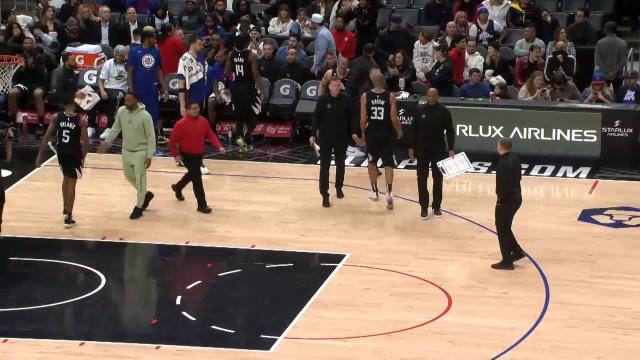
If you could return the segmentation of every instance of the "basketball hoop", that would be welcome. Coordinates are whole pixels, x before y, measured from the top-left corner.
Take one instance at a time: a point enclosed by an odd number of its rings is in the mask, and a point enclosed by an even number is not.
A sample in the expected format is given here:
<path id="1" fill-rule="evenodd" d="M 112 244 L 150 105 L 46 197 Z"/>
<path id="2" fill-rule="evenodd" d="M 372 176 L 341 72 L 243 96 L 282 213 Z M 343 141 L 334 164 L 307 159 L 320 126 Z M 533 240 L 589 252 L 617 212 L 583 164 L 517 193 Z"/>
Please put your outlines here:
<path id="1" fill-rule="evenodd" d="M 14 74 L 19 67 L 23 66 L 24 59 L 20 56 L 0 55 L 0 94 L 7 94 L 10 92 L 12 85 L 12 79 Z"/>

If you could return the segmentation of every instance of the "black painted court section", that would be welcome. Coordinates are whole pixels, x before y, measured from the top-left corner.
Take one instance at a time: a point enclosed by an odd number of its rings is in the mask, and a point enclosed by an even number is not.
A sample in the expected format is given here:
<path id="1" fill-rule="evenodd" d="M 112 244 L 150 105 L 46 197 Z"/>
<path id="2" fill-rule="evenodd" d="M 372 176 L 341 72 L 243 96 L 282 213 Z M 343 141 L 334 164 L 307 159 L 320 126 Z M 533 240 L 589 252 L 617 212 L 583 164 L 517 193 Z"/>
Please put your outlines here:
<path id="1" fill-rule="evenodd" d="M 271 250 L 133 243 L 122 241 L 97 241 L 19 237 L 3 237 L 0 241 L 0 337 L 136 343 L 259 350 L 269 350 L 337 267 L 346 255 L 336 254 Z M 91 270 L 70 264 L 32 260 L 18 260 L 27 258 L 61 261 L 90 267 L 103 274 L 106 279 L 104 287 L 93 295 L 65 304 L 34 309 L 6 311 L 11 308 L 32 307 L 61 302 L 88 294 L 101 284 L 100 276 Z"/>

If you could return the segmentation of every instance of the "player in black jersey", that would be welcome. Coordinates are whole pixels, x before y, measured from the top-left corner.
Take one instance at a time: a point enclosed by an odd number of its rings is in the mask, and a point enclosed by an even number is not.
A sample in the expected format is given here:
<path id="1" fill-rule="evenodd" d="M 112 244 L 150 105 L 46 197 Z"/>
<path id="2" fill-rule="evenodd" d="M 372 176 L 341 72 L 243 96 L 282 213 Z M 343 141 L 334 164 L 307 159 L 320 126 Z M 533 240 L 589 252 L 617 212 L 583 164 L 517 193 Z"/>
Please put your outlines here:
<path id="1" fill-rule="evenodd" d="M 319 90 L 319 96 L 323 95 L 329 91 L 329 84 L 332 78 L 337 77 L 341 82 L 341 90 L 346 90 L 346 86 L 349 80 L 349 75 L 350 71 L 349 66 L 349 59 L 339 54 L 337 66 L 326 71 L 320 83 Z"/>
<path id="2" fill-rule="evenodd" d="M 236 127 L 238 135 L 236 143 L 240 148 L 240 152 L 245 152 L 253 149 L 251 135 L 256 125 L 256 117 L 261 111 L 261 105 L 259 88 L 261 84 L 257 63 L 257 57 L 255 53 L 248 48 L 251 39 L 247 33 L 242 33 L 235 38 L 235 47 L 231 52 L 225 66 L 225 73 L 228 75 L 233 74 L 234 78 L 233 84 L 231 87 L 231 94 L 232 102 L 237 119 Z"/>
<path id="3" fill-rule="evenodd" d="M 379 159 L 382 159 L 382 164 L 385 170 L 385 176 L 387 187 L 386 199 L 387 203 L 387 209 L 393 210 L 393 196 L 392 191 L 394 159 L 393 150 L 393 142 L 394 130 L 398 139 L 402 137 L 402 127 L 398 120 L 396 100 L 385 88 L 386 82 L 383 74 L 377 73 L 372 76 L 374 88 L 364 93 L 361 97 L 360 104 L 361 108 L 360 124 L 368 155 L 368 171 L 372 188 L 369 194 L 369 198 L 375 201 L 379 200 L 379 194 L 377 184 L 377 170 L 376 165 Z"/>
<path id="4" fill-rule="evenodd" d="M 62 192 L 63 202 L 64 226 L 68 228 L 76 224 L 72 217 L 72 213 L 75 199 L 75 189 L 77 179 L 82 176 L 82 168 L 89 144 L 87 125 L 86 121 L 82 121 L 79 114 L 75 113 L 76 105 L 73 98 L 70 97 L 64 101 L 64 111 L 57 113 L 51 120 L 48 128 L 41 145 L 36 161 L 36 166 L 40 166 L 43 162 L 44 150 L 47 146 L 49 139 L 56 135 L 57 140 L 55 148 L 57 155 L 60 168 L 63 174 Z"/>

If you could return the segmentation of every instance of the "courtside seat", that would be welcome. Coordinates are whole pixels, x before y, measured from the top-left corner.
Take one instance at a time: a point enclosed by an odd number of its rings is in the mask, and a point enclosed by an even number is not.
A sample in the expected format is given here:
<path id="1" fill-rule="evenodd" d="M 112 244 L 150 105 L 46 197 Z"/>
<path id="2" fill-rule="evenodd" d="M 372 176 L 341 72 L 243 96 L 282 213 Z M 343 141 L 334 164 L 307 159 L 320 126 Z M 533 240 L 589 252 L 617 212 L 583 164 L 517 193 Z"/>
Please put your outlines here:
<path id="1" fill-rule="evenodd" d="M 304 83 L 300 92 L 300 99 L 297 103 L 294 116 L 297 123 L 298 127 L 310 126 L 319 96 L 319 91 L 320 81 L 316 80 L 311 80 Z"/>
<path id="2" fill-rule="evenodd" d="M 292 79 L 280 79 L 274 85 L 273 94 L 268 103 L 268 114 L 270 118 L 278 120 L 291 120 L 292 116 L 294 112 L 300 90 L 300 85 Z"/>

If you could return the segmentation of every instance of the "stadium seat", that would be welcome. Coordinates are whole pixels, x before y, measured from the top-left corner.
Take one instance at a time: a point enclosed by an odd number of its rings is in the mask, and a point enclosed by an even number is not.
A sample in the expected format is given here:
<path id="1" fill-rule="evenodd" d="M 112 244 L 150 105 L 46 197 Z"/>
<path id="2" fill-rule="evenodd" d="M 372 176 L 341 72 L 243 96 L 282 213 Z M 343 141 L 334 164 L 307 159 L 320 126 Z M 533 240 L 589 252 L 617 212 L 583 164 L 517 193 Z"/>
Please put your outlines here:
<path id="1" fill-rule="evenodd" d="M 536 3 L 540 10 L 545 9 L 546 9 L 553 12 L 553 11 L 557 11 L 556 8 L 557 4 L 557 0 L 537 0 Z"/>
<path id="2" fill-rule="evenodd" d="M 519 29 L 514 28 L 510 29 L 506 29 L 506 35 L 503 41 L 502 46 L 513 48 L 514 47 L 516 42 L 519 40 L 524 38 L 524 29 Z"/>
<path id="3" fill-rule="evenodd" d="M 123 18 L 121 13 L 117 12 L 111 12 L 110 15 L 110 22 L 117 23 L 115 24 L 119 24 L 121 23 Z"/>
<path id="4" fill-rule="evenodd" d="M 505 61 L 511 65 L 515 64 L 516 58 L 517 58 L 513 49 L 509 47 L 504 47 L 504 46 L 500 48 L 500 52 L 501 56 Z"/>
<path id="5" fill-rule="evenodd" d="M 260 78 L 262 86 L 261 91 L 261 100 L 263 111 L 266 110 L 267 105 L 272 93 L 272 85 L 269 79 L 265 78 L 266 77 L 262 77 Z"/>
<path id="6" fill-rule="evenodd" d="M 88 85 L 92 87 L 95 91 L 99 88 L 97 82 L 99 73 L 97 69 L 87 69 L 80 72 L 78 78 L 78 84 L 79 88 L 83 88 Z"/>
<path id="7" fill-rule="evenodd" d="M 420 81 L 413 81 L 411 85 L 411 92 L 414 94 L 418 94 L 422 96 L 425 96 L 428 90 L 426 84 Z"/>
<path id="8" fill-rule="evenodd" d="M 584 7 L 586 1 L 584 0 L 564 0 L 564 9 L 562 9 L 566 12 L 574 12 L 580 8 Z M 614 2 L 611 0 L 600 0 L 597 2 L 602 1 L 609 1 Z"/>
<path id="9" fill-rule="evenodd" d="M 409 9 L 405 8 L 401 9 L 395 9 L 394 14 L 400 14 L 403 20 L 402 25 L 406 27 L 408 23 L 414 26 L 418 24 L 418 20 L 421 12 L 419 9 L 415 9 L 411 8 Z"/>
<path id="10" fill-rule="evenodd" d="M 552 16 L 558 19 L 560 26 L 565 26 L 569 25 L 568 22 L 569 13 L 563 12 L 552 12 Z"/>
<path id="11" fill-rule="evenodd" d="M 310 126 L 311 124 L 317 101 L 319 97 L 319 91 L 320 81 L 316 80 L 311 80 L 304 83 L 301 89 L 300 98 L 296 106 L 295 113 L 295 117 L 298 127 Z"/>
<path id="12" fill-rule="evenodd" d="M 615 1 L 611 1 L 601 0 L 599 1 L 592 1 L 591 4 L 591 9 L 590 7 L 591 12 L 596 12 L 613 13 L 615 9 Z"/>
<path id="13" fill-rule="evenodd" d="M 482 56 L 485 60 L 488 54 L 488 49 L 481 45 L 478 45 L 477 50 Z"/>
<path id="14" fill-rule="evenodd" d="M 605 14 L 601 12 L 591 12 L 588 21 L 596 30 L 599 30 L 603 28 L 603 19 Z"/>
<path id="15" fill-rule="evenodd" d="M 160 101 L 160 112 L 161 116 L 164 121 L 163 127 L 173 127 L 173 125 L 180 117 L 179 101 L 178 98 L 179 90 L 178 75 L 175 73 L 169 73 L 164 76 L 164 87 L 168 90 L 169 98 L 165 101 Z"/>
<path id="16" fill-rule="evenodd" d="M 460 97 L 460 90 L 457 85 L 453 84 L 455 85 L 451 85 L 453 86 L 452 96 L 455 97 Z"/>
<path id="17" fill-rule="evenodd" d="M 386 7 L 393 8 L 405 8 L 409 6 L 408 1 L 406 0 L 387 0 L 386 3 Z"/>
<path id="18" fill-rule="evenodd" d="M 433 37 L 435 39 L 439 38 L 440 30 L 439 26 L 432 26 L 423 25 L 419 26 L 415 26 L 415 33 L 417 37 L 422 31 L 432 32 Z"/>
<path id="19" fill-rule="evenodd" d="M 513 100 L 518 100 L 519 90 L 519 89 L 513 86 L 508 86 L 507 89 L 507 93 L 510 99 Z"/>
<path id="20" fill-rule="evenodd" d="M 274 84 L 273 93 L 268 104 L 268 111 L 272 119 L 285 120 L 290 120 L 295 109 L 295 107 L 298 97 L 300 89 L 300 85 L 296 82 L 290 79 L 280 79 Z"/>
<path id="21" fill-rule="evenodd" d="M 389 18 L 392 12 L 392 9 L 386 8 L 382 8 L 378 10 L 377 24 L 377 28 L 381 30 L 386 29 L 388 26 L 389 22 Z"/>
<path id="22" fill-rule="evenodd" d="M 268 4 L 256 3 L 251 3 L 251 5 L 250 5 L 252 13 L 256 15 L 256 16 L 261 14 L 272 5 Z"/>
<path id="23" fill-rule="evenodd" d="M 411 6 L 412 8 L 423 9 L 426 4 L 429 0 L 410 0 L 411 2 Z"/>
<path id="24" fill-rule="evenodd" d="M 310 56 L 314 55 L 315 53 L 315 40 L 312 41 L 307 44 L 307 45 L 305 50 L 307 55 Z"/>

